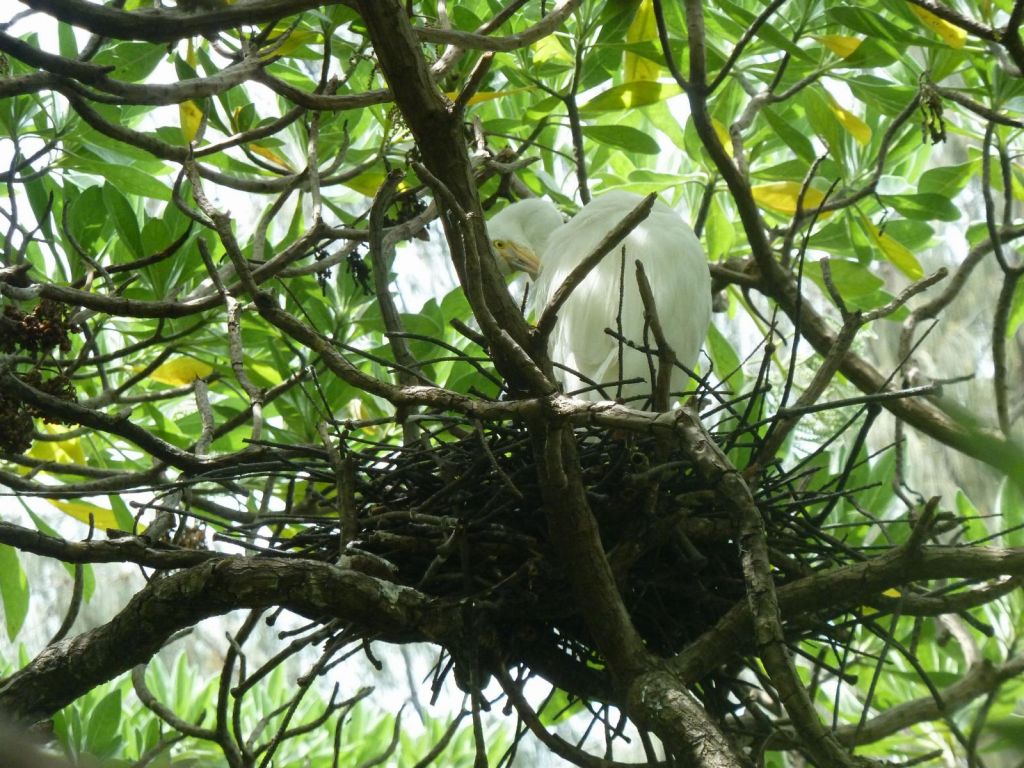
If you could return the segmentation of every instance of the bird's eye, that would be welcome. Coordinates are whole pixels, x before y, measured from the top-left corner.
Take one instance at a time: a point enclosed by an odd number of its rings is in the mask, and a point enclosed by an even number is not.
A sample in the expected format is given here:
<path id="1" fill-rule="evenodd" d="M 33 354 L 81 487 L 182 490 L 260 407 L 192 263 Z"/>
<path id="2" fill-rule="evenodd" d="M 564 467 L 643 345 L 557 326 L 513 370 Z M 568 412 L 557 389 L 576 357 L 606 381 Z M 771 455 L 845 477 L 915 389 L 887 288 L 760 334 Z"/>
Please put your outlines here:
<path id="1" fill-rule="evenodd" d="M 506 245 L 505 240 L 493 240 L 493 246 L 497 249 L 504 249 Z"/>

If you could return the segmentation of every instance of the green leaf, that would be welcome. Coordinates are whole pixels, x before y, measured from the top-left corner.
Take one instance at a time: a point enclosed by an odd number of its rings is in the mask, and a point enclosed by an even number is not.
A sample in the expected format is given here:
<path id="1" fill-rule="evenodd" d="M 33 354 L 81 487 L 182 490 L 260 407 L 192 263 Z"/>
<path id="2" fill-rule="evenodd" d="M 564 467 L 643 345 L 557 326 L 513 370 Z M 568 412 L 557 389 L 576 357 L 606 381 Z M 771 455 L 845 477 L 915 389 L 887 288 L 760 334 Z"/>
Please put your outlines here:
<path id="1" fill-rule="evenodd" d="M 114 67 L 113 77 L 129 82 L 138 82 L 151 73 L 165 56 L 166 48 L 148 43 L 136 42 L 122 42 L 104 48 L 93 60 L 95 64 Z"/>
<path id="2" fill-rule="evenodd" d="M 107 496 L 107 498 L 110 504 L 110 508 L 114 515 L 117 522 L 118 529 L 125 531 L 134 531 L 134 515 L 120 496 L 112 494 Z"/>
<path id="3" fill-rule="evenodd" d="M 791 117 L 782 115 L 773 107 L 766 107 L 760 112 L 777 136 L 806 163 L 812 163 L 816 156 L 816 152 L 808 136 L 794 125 Z"/>
<path id="4" fill-rule="evenodd" d="M 926 222 L 905 219 L 890 219 L 885 226 L 885 232 L 893 238 L 914 252 L 918 252 L 931 246 L 935 233 L 933 228 Z"/>
<path id="5" fill-rule="evenodd" d="M 162 183 L 151 175 L 128 165 L 120 165 L 82 158 L 75 158 L 68 163 L 69 167 L 80 172 L 102 177 L 113 184 L 124 193 L 140 195 L 161 200 L 171 200 L 171 191 L 169 186 Z M 93 215 L 97 214 L 94 209 Z"/>
<path id="6" fill-rule="evenodd" d="M 447 323 L 454 319 L 464 319 L 470 316 L 470 306 L 462 287 L 456 287 L 443 297 L 440 304 L 441 313 Z"/>
<path id="7" fill-rule="evenodd" d="M 621 84 L 608 89 L 597 95 L 580 108 L 581 114 L 589 114 L 630 109 L 644 106 L 668 99 L 681 94 L 682 90 L 679 86 L 673 83 L 663 83 L 651 81 L 636 81 Z"/>
<path id="8" fill-rule="evenodd" d="M 551 114 L 562 105 L 562 101 L 556 97 L 552 96 L 541 99 L 527 108 L 526 115 L 529 120 L 534 121 L 539 120 Z M 519 124 L 522 122 L 516 119 L 515 123 Z"/>
<path id="9" fill-rule="evenodd" d="M 49 238 L 53 238 L 52 218 L 53 212 L 49 210 L 51 182 L 45 176 L 25 182 L 24 186 L 34 215 L 42 231 Z"/>
<path id="10" fill-rule="evenodd" d="M 630 152 L 653 155 L 659 153 L 660 147 L 657 141 L 647 133 L 625 125 L 595 125 L 582 127 L 582 131 L 585 136 L 600 143 L 621 148 Z"/>
<path id="11" fill-rule="evenodd" d="M 145 254 L 137 218 L 129 202 L 110 182 L 103 185 L 102 194 L 105 205 L 105 211 L 111 216 L 116 230 L 122 242 L 127 248 L 135 259 L 141 259 Z"/>
<path id="12" fill-rule="evenodd" d="M 833 283 L 844 300 L 872 294 L 879 290 L 884 284 L 883 280 L 872 273 L 861 262 L 839 259 L 829 259 L 829 265 Z M 807 275 L 824 290 L 825 286 L 821 268 L 821 261 L 811 263 L 807 271 Z"/>
<path id="13" fill-rule="evenodd" d="M 715 375 L 737 393 L 742 390 L 745 380 L 739 356 L 735 351 L 730 343 L 712 323 L 709 327 L 706 343 L 709 354 L 713 363 Z"/>
<path id="14" fill-rule="evenodd" d="M 582 701 L 574 696 L 570 701 L 569 695 L 561 689 L 556 689 L 549 698 L 541 710 L 537 713 L 542 723 L 546 726 L 551 726 L 568 719 L 577 713 L 583 711 L 584 707 Z"/>
<path id="15" fill-rule="evenodd" d="M 840 124 L 824 92 L 812 87 L 806 89 L 800 96 L 800 101 L 804 106 L 813 131 L 828 147 L 833 158 L 841 166 L 845 165 L 846 151 L 846 132 Z"/>
<path id="16" fill-rule="evenodd" d="M 1008 339 L 1013 338 L 1018 330 L 1024 322 L 1024 280 L 1018 280 L 1015 290 L 1008 319 L 1007 334 Z"/>
<path id="17" fill-rule="evenodd" d="M 1012 477 L 1004 477 L 1000 483 L 996 504 L 996 514 L 1004 521 L 1007 532 L 1003 538 L 1002 545 L 1018 547 L 1024 545 L 1024 530 L 1021 526 L 1024 521 L 1024 497 L 1019 487 Z"/>
<path id="18" fill-rule="evenodd" d="M 977 517 L 979 513 L 978 509 L 962 489 L 958 488 L 955 497 L 955 502 L 957 513 L 959 517 Z"/>
<path id="19" fill-rule="evenodd" d="M 160 216 L 159 218 L 147 218 L 140 234 L 143 252 L 147 254 L 159 252 L 171 244 L 174 239 L 166 221 Z"/>
<path id="20" fill-rule="evenodd" d="M 881 69 L 889 66 L 899 59 L 899 52 L 893 44 L 877 38 L 870 37 L 863 40 L 856 50 L 836 64 L 837 69 L 853 68 L 860 69 Z"/>
<path id="21" fill-rule="evenodd" d="M 865 35 L 871 39 L 878 38 L 900 44 L 917 44 L 928 43 L 919 36 L 894 24 L 877 13 L 860 7 L 847 5 L 828 8 L 825 14 L 834 22 Z"/>
<path id="22" fill-rule="evenodd" d="M 91 186 L 79 195 L 74 196 L 71 203 L 68 207 L 68 220 L 70 233 L 83 249 L 89 250 L 101 235 L 108 222 L 105 217 L 98 216 L 97 212 L 103 210 L 103 200 L 101 187 Z"/>
<path id="23" fill-rule="evenodd" d="M 198 79 L 199 75 L 194 64 L 189 62 L 183 57 L 179 55 L 175 55 L 173 61 L 177 77 L 181 81 L 185 81 Z M 195 55 L 194 48 L 189 48 L 190 55 Z"/>
<path id="24" fill-rule="evenodd" d="M 92 754 L 99 757 L 106 757 L 111 755 L 120 742 L 119 730 L 122 712 L 121 692 L 119 688 L 115 688 L 95 705 L 89 715 L 85 741 L 85 748 Z"/>
<path id="25" fill-rule="evenodd" d="M 850 218 L 844 214 L 836 218 L 823 223 L 813 234 L 809 242 L 812 248 L 843 256 L 849 255 L 852 234 L 850 228 Z"/>
<path id="26" fill-rule="evenodd" d="M 918 194 L 881 195 L 880 198 L 884 205 L 891 206 L 908 219 L 954 221 L 960 220 L 961 212 L 946 196 L 935 193 Z"/>
<path id="27" fill-rule="evenodd" d="M 18 552 L 11 546 L 0 544 L 0 597 L 4 610 L 8 638 L 13 641 L 23 625 L 27 615 L 30 596 L 28 581 L 19 561 Z"/>
<path id="28" fill-rule="evenodd" d="M 920 176 L 917 187 L 919 192 L 923 194 L 933 193 L 942 194 L 949 198 L 953 197 L 963 189 L 972 176 L 978 169 L 978 163 L 974 161 L 958 165 L 946 166 L 929 169 Z"/>
<path id="29" fill-rule="evenodd" d="M 607 181 L 606 189 L 609 191 L 614 188 L 618 188 L 644 195 L 651 193 L 660 194 L 666 190 L 685 182 L 684 178 L 675 174 L 661 173 L 639 169 L 630 172 L 627 179 L 623 181 L 610 176 L 606 177 Z"/>
<path id="30" fill-rule="evenodd" d="M 57 27 L 58 37 L 58 50 L 61 57 L 73 59 L 78 57 L 78 47 L 73 27 L 63 22 L 59 22 Z"/>
<path id="31" fill-rule="evenodd" d="M 895 495 L 892 481 L 896 463 L 896 451 L 889 449 L 870 465 L 870 483 L 875 485 L 875 487 L 865 491 L 860 501 L 863 508 L 877 515 L 881 518 Z"/>
<path id="32" fill-rule="evenodd" d="M 247 131 L 252 127 L 256 119 L 255 105 L 251 102 L 241 107 L 233 117 L 235 121 L 235 129 L 238 131 Z"/>
<path id="33" fill-rule="evenodd" d="M 667 102 L 658 102 L 645 109 L 643 115 L 660 131 L 679 149 L 685 151 L 685 138 L 684 131 L 677 118 L 672 112 Z"/>
<path id="34" fill-rule="evenodd" d="M 717 197 L 713 197 L 709 207 L 707 219 L 705 225 L 705 238 L 707 246 L 709 260 L 718 261 L 724 258 L 731 249 L 735 240 L 735 232 L 733 224 L 726 215 Z"/>
<path id="35" fill-rule="evenodd" d="M 948 45 L 937 45 L 928 50 L 928 68 L 932 82 L 940 82 L 962 67 L 968 58 L 964 50 L 955 48 Z M 996 67 L 995 71 L 997 79 L 1003 69 Z M 1020 87 L 1020 78 L 1015 76 L 1012 80 Z M 1004 101 L 1000 97 L 996 101 Z"/>
<path id="36" fill-rule="evenodd" d="M 917 94 L 917 89 L 909 87 L 872 75 L 861 75 L 856 77 L 845 78 L 844 81 L 858 100 L 875 108 L 880 112 L 888 116 L 897 116 Z"/>
<path id="37" fill-rule="evenodd" d="M 480 26 L 484 21 L 469 9 L 460 4 L 453 7 L 451 12 L 453 21 L 456 28 L 471 31 Z"/>
<path id="38" fill-rule="evenodd" d="M 756 36 L 767 43 L 772 47 L 784 51 L 798 60 L 802 59 L 808 62 L 813 60 L 804 48 L 794 43 L 792 39 L 782 33 L 770 23 L 764 23 L 757 27 Z M 755 13 L 729 0 L 718 0 L 716 4 L 723 9 L 737 22 L 741 28 L 751 28 L 757 17 Z"/>

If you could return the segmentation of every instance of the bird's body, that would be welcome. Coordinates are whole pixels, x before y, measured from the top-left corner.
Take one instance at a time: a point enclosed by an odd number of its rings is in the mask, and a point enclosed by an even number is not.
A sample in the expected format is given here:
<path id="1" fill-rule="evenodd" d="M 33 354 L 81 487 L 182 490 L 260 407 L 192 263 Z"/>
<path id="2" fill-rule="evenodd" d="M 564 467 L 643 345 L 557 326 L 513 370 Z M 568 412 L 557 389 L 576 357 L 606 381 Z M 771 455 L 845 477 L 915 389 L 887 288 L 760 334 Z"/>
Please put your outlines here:
<path id="1" fill-rule="evenodd" d="M 549 351 L 553 361 L 567 369 L 558 371 L 565 390 L 591 401 L 619 397 L 641 408 L 651 395 L 658 364 L 656 352 L 649 354 L 621 343 L 604 329 L 621 330 L 623 337 L 638 346 L 656 350 L 657 344 L 649 328 L 645 334 L 644 309 L 636 279 L 635 260 L 642 262 L 650 283 L 660 323 L 679 363 L 693 369 L 710 322 L 711 305 L 710 274 L 700 241 L 680 216 L 658 200 L 647 217 L 586 276 L 562 307 L 550 339 Z M 642 199 L 639 195 L 616 190 L 596 198 L 567 223 L 555 227 L 544 237 L 537 234 L 541 201 L 526 201 L 512 205 L 492 220 L 491 233 L 500 257 L 497 241 L 515 243 L 533 250 L 539 258 L 539 271 L 532 291 L 536 310 L 540 312 L 568 275 Z M 688 377 L 682 370 L 674 369 L 670 389 L 676 393 L 685 388 Z M 620 386 L 617 382 L 633 379 L 642 380 Z M 532 224 L 533 232 L 518 224 Z M 555 221 L 548 215 L 544 227 Z M 516 209 L 529 203 L 530 208 Z"/>

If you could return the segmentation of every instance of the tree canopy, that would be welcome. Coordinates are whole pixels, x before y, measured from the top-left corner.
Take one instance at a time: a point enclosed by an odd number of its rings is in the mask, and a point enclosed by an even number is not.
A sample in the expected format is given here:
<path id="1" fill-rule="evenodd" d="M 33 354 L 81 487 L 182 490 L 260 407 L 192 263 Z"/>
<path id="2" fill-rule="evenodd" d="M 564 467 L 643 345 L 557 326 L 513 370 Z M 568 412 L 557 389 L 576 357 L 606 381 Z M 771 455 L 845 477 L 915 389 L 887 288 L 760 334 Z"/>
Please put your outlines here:
<path id="1" fill-rule="evenodd" d="M 238 768 L 271 762 L 513 765 L 521 739 L 577 766 L 846 766 L 922 762 L 983 767 L 1020 752 L 1020 578 L 1024 574 L 1022 257 L 1022 0 L 718 0 L 469 0 L 457 3 L 386 0 L 109 0 L 19 0 L 0 23 L 0 306 L 0 588 L 8 636 L 0 713 L 19 726 L 50 720 L 64 749 L 140 765 L 202 759 Z M 577 398 L 559 391 L 542 311 L 524 311 L 525 281 L 505 278 L 493 256 L 485 218 L 516 199 L 546 197 L 568 214 L 610 189 L 655 194 L 689 220 L 709 256 L 716 313 L 698 372 L 673 409 Z M 314 681 L 340 664 L 376 663 L 371 644 L 431 643 L 438 659 L 427 693 L 452 683 L 467 695 L 463 715 L 406 739 L 399 718 L 381 719 L 371 740 L 357 736 L 366 689 L 319 693 Z M 216 681 L 153 658 L 177 633 L 242 608 Z M 74 622 L 96 584 L 92 564 L 134 563 L 148 578 L 112 619 L 89 629 Z M 246 666 L 249 635 L 284 611 L 299 618 L 264 664 Z M 69 594 L 47 594 L 23 569 L 30 556 L 68 564 Z M 647 350 L 653 372 L 673 362 L 650 306 L 650 336 L 617 340 Z M 50 642 L 14 650 L 21 631 L 65 610 L 65 621 Z M 938 455 L 973 466 L 981 485 L 962 490 Z M 297 676 L 285 661 L 311 649 L 313 661 Z M 557 727 L 564 720 L 587 724 L 578 742 Z"/>

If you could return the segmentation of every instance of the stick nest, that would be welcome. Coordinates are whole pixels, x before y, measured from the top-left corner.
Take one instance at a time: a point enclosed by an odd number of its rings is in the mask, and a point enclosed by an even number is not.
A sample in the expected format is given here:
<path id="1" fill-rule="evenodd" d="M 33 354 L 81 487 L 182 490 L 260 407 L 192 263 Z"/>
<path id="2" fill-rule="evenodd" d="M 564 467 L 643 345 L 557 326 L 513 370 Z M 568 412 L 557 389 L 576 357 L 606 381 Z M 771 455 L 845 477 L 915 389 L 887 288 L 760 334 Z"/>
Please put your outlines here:
<path id="1" fill-rule="evenodd" d="M 341 538 L 338 509 L 354 511 L 356 532 L 345 552 L 385 578 L 442 599 L 462 601 L 481 630 L 466 648 L 448 648 L 458 676 L 468 665 L 521 663 L 577 697 L 601 699 L 612 690 L 593 640 L 574 602 L 560 555 L 548 542 L 534 454 L 525 426 L 517 424 L 469 424 L 438 416 L 414 446 L 375 443 L 354 430 L 343 435 L 341 463 L 322 449 L 310 448 L 301 465 L 315 480 L 332 483 L 335 491 L 295 504 L 295 509 L 317 507 L 321 514 L 305 517 L 299 532 L 294 534 L 295 515 L 288 518 L 292 534 L 273 538 L 272 547 L 310 558 L 338 561 Z M 587 427 L 576 431 L 579 456 L 591 508 L 599 523 L 604 546 L 633 621 L 651 649 L 666 656 L 679 652 L 746 596 L 733 522 L 715 489 L 701 477 L 679 447 Z M 758 474 L 757 501 L 767 528 L 778 585 L 826 566 L 850 561 L 853 550 L 821 531 L 822 511 L 844 494 L 825 483 L 807 491 L 807 469 L 786 473 L 778 465 Z M 745 660 L 724 648 L 720 671 L 700 684 L 695 692 L 717 711 L 735 709 L 739 687 L 736 675 Z M 713 436 L 741 468 L 754 432 L 739 417 Z M 805 618 L 790 641 L 828 630 Z"/>

